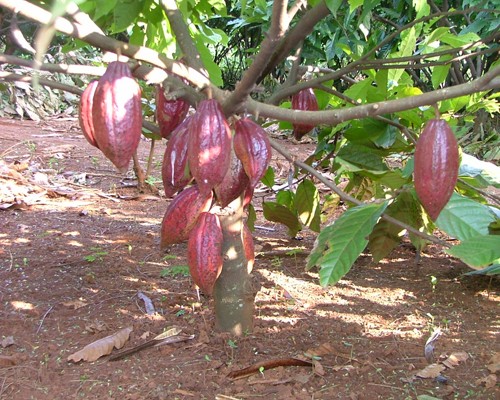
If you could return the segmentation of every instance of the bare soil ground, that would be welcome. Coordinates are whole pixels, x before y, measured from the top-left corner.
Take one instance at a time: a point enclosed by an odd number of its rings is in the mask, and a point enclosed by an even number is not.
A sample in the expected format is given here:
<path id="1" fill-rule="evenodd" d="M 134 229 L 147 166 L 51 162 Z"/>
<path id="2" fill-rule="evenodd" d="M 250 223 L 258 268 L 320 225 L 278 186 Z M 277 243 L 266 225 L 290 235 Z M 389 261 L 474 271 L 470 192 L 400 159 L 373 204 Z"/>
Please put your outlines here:
<path id="1" fill-rule="evenodd" d="M 82 138 L 76 119 L 39 122 L 0 120 L 0 342 L 0 399 L 413 399 L 425 395 L 440 399 L 500 399 L 500 388 L 496 381 L 499 365 L 499 330 L 498 305 L 500 298 L 498 281 L 483 277 L 463 277 L 468 267 L 431 246 L 416 266 L 414 249 L 404 244 L 385 261 L 374 265 L 368 252 L 361 257 L 347 276 L 334 287 L 323 288 L 318 283 L 317 271 L 305 271 L 305 257 L 313 244 L 315 233 L 302 231 L 302 240 L 288 238 L 284 227 L 265 221 L 256 201 L 259 227 L 253 234 L 259 251 L 253 274 L 261 286 L 256 298 L 255 331 L 237 339 L 215 331 L 211 298 L 197 295 L 186 272 L 185 245 L 173 246 L 167 254 L 159 251 L 159 225 L 169 200 L 158 194 L 137 193 L 132 176 L 119 175 L 109 162 Z M 193 340 L 143 350 L 116 362 L 103 357 L 94 362 L 68 363 L 67 357 L 92 342 L 126 327 L 134 327 L 124 350 L 141 343 L 172 326 L 180 327 L 185 334 L 194 335 Z M 307 355 L 316 354 L 315 367 L 289 366 L 267 369 L 234 381 L 228 374 L 256 363 Z M 424 347 L 431 330 L 439 327 L 444 332 L 435 344 L 435 366 L 425 369 Z M 313 143 L 295 144 L 283 139 L 283 145 L 302 158 L 314 148 Z M 160 169 L 165 143 L 156 145 L 153 174 L 161 190 Z M 272 159 L 278 176 L 285 177 L 288 167 L 276 154 Z M 157 313 L 146 314 L 139 292 L 151 299 Z M 144 140 L 140 146 L 140 159 L 145 164 L 150 144 Z M 419 378 L 415 375 L 436 375 L 431 368 L 444 369 L 437 378 Z M 451 355 L 457 357 L 445 367 L 440 363 Z"/>

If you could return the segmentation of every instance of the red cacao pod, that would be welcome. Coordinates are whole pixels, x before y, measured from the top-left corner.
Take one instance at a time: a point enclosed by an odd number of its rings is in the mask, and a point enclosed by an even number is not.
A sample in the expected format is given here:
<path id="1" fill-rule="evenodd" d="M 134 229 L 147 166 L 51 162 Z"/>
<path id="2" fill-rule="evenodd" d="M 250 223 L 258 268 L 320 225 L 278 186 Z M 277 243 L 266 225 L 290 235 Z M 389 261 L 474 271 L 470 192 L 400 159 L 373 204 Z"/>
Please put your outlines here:
<path id="1" fill-rule="evenodd" d="M 242 242 L 246 259 L 247 259 L 247 264 L 248 274 L 252 271 L 255 261 L 255 248 L 252 233 L 246 224 L 244 222 L 242 232 Z"/>
<path id="2" fill-rule="evenodd" d="M 190 234 L 188 242 L 188 254 L 187 259 L 191 275 L 194 282 L 205 294 L 212 295 L 214 285 L 221 272 L 223 265 L 222 247 L 223 245 L 223 235 L 219 219 L 217 215 L 206 212 L 200 214 L 198 219 Z"/>
<path id="3" fill-rule="evenodd" d="M 307 111 L 318 111 L 318 104 L 316 96 L 312 88 L 308 88 L 304 89 L 293 95 L 291 101 L 292 109 L 296 110 Z M 299 140 L 306 134 L 312 130 L 316 125 L 293 123 L 293 134 L 295 139 Z"/>
<path id="4" fill-rule="evenodd" d="M 188 167 L 188 162 L 187 153 L 188 147 L 189 127 L 190 117 L 188 117 L 173 131 L 170 138 L 167 143 L 163 159 L 162 168 L 162 179 L 165 191 L 165 197 L 172 197 L 176 192 L 183 188 L 191 181 L 192 177 Z"/>
<path id="5" fill-rule="evenodd" d="M 128 64 L 116 61 L 110 63 L 104 75 L 100 78 L 94 94 L 92 110 L 95 138 L 99 148 L 103 153 L 121 172 L 125 172 L 133 155 L 137 148 L 140 140 L 142 127 L 141 94 L 140 86 L 132 76 Z"/>
<path id="6" fill-rule="evenodd" d="M 157 85 L 156 104 L 156 119 L 160 129 L 160 133 L 163 138 L 169 139 L 174 130 L 185 118 L 188 112 L 190 106 L 189 103 L 182 99 L 172 100 L 168 100 L 161 85 Z"/>
<path id="7" fill-rule="evenodd" d="M 161 250 L 171 244 L 180 243 L 188 239 L 191 230 L 195 224 L 200 214 L 210 209 L 213 197 L 211 191 L 207 194 L 202 195 L 199 190 L 197 185 L 193 185 L 176 195 L 167 208 L 162 221 L 161 230 Z"/>
<path id="8" fill-rule="evenodd" d="M 246 191 L 246 190 L 250 183 L 249 179 L 240 160 L 235 154 L 233 149 L 231 149 L 231 162 L 226 174 L 221 183 L 214 188 L 217 201 L 222 208 L 224 208 Z"/>
<path id="9" fill-rule="evenodd" d="M 440 213 L 451 197 L 457 181 L 459 165 L 459 151 L 457 141 L 452 131 L 447 122 L 441 119 L 432 119 L 427 123 L 420 136 L 416 145 L 414 159 L 414 180 L 416 192 L 420 201 L 432 220 L 436 220 Z"/>
<path id="10" fill-rule="evenodd" d="M 250 180 L 250 186 L 255 187 L 266 172 L 272 155 L 270 141 L 265 131 L 261 126 L 249 119 L 245 118 L 235 121 L 235 134 L 233 140 L 233 146 L 235 154 L 241 161 L 244 169 Z"/>
<path id="11" fill-rule="evenodd" d="M 199 187 L 201 193 L 206 193 L 222 182 L 230 165 L 231 131 L 220 106 L 215 99 L 208 99 L 200 102 L 190 124 L 190 131 L 188 149 L 189 168 Z"/>
<path id="12" fill-rule="evenodd" d="M 79 121 L 82 132 L 87 141 L 93 146 L 99 148 L 95 139 L 94 128 L 93 116 L 92 111 L 92 107 L 95 90 L 98 84 L 98 80 L 95 80 L 90 82 L 82 94 L 80 99 L 79 110 Z"/>

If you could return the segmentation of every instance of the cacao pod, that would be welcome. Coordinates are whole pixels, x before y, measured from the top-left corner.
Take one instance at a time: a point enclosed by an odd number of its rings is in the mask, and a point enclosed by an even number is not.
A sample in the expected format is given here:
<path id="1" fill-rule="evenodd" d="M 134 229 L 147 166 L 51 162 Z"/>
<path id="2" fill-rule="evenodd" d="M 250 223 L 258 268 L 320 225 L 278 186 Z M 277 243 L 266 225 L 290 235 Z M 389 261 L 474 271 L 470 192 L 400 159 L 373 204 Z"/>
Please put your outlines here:
<path id="1" fill-rule="evenodd" d="M 195 179 L 202 193 L 206 193 L 222 182 L 230 165 L 231 147 L 231 131 L 220 106 L 215 99 L 208 99 L 200 102 L 190 124 L 190 129 L 188 149 L 188 155 L 189 167 L 192 175 Z"/>
<path id="2" fill-rule="evenodd" d="M 200 214 L 210 209 L 213 197 L 212 192 L 202 195 L 199 190 L 197 185 L 193 185 L 176 195 L 167 208 L 162 221 L 161 230 L 161 238 L 160 245 L 162 249 L 171 244 L 180 243 L 188 239 L 191 230 L 195 224 Z"/>
<path id="3" fill-rule="evenodd" d="M 233 146 L 235 154 L 241 161 L 244 169 L 250 180 L 250 186 L 255 187 L 266 172 L 272 155 L 270 143 L 269 139 L 264 129 L 258 124 L 247 118 L 239 119 L 235 124 L 235 134 L 233 140 Z"/>
<path id="4" fill-rule="evenodd" d="M 416 192 L 419 199 L 432 220 L 436 220 L 442 210 L 449 200 L 454 190 L 458 178 L 459 160 L 459 151 L 457 141 L 452 131 L 447 122 L 441 119 L 432 119 L 427 123 L 420 136 L 416 145 L 414 159 L 414 180 Z"/>
<path id="5" fill-rule="evenodd" d="M 250 182 L 248 177 L 239 158 L 235 154 L 233 149 L 231 149 L 231 160 L 230 165 L 224 178 L 221 183 L 214 188 L 215 193 L 218 203 L 223 209 L 247 190 L 245 189 L 249 186 Z"/>
<path id="6" fill-rule="evenodd" d="M 242 242 L 246 259 L 247 259 L 247 264 L 248 274 L 252 271 L 255 261 L 255 248 L 252 233 L 246 224 L 244 222 L 242 232 Z"/>
<path id="7" fill-rule="evenodd" d="M 157 85 L 156 104 L 156 119 L 160 129 L 160 133 L 163 138 L 169 139 L 174 130 L 185 118 L 188 112 L 190 106 L 189 103 L 181 99 L 173 100 L 169 100 L 166 98 L 162 85 Z"/>
<path id="8" fill-rule="evenodd" d="M 141 94 L 140 86 L 132 76 L 127 63 L 116 61 L 110 63 L 104 75 L 100 78 L 94 94 L 92 109 L 95 139 L 99 148 L 103 153 L 117 168 L 121 173 L 126 171 L 130 161 L 138 146 L 140 140 L 142 127 Z"/>
<path id="9" fill-rule="evenodd" d="M 183 188 L 191 181 L 192 177 L 188 167 L 187 156 L 189 129 L 189 124 L 191 117 L 188 117 L 173 131 L 170 138 L 167 143 L 163 159 L 162 168 L 162 179 L 165 191 L 165 197 L 172 197 L 176 192 Z"/>
<path id="10" fill-rule="evenodd" d="M 99 148 L 95 139 L 93 118 L 92 109 L 93 100 L 96 87 L 99 81 L 95 80 L 90 82 L 82 94 L 80 99 L 79 110 L 79 123 L 83 134 L 87 141 L 93 146 Z"/>
<path id="11" fill-rule="evenodd" d="M 316 96 L 312 88 L 304 89 L 293 95 L 291 101 L 292 109 L 296 110 L 307 111 L 318 111 L 318 104 Z M 295 139 L 299 140 L 306 134 L 312 130 L 316 125 L 293 123 L 293 134 Z"/>
<path id="12" fill-rule="evenodd" d="M 190 271 L 194 283 L 207 295 L 211 295 L 213 291 L 214 285 L 221 272 L 223 265 L 222 247 L 223 245 L 223 235 L 219 219 L 217 215 L 206 212 L 200 214 L 198 219 L 190 234 L 188 242 L 188 254 L 187 258 Z"/>

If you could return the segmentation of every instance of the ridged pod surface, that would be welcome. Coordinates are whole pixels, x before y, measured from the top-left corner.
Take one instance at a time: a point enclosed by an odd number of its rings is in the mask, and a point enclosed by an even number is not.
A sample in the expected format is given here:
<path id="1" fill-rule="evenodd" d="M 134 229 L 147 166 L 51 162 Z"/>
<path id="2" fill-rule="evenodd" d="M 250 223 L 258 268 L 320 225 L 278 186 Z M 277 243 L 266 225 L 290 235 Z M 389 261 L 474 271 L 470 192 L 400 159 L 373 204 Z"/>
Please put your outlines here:
<path id="1" fill-rule="evenodd" d="M 131 74 L 128 64 L 117 61 L 110 63 L 104 75 L 100 78 L 94 94 L 92 110 L 95 138 L 99 148 L 103 153 L 121 172 L 125 172 L 133 155 L 136 150 L 140 140 L 142 127 L 141 88 Z"/>
<path id="2" fill-rule="evenodd" d="M 99 81 L 93 79 L 88 85 L 82 94 L 80 99 L 79 108 L 79 123 L 83 134 L 87 141 L 93 146 L 99 148 L 95 139 L 93 116 L 92 111 L 92 107 L 95 90 Z"/>
<path id="3" fill-rule="evenodd" d="M 193 185 L 176 195 L 167 208 L 162 221 L 161 230 L 161 238 L 160 245 L 162 249 L 171 244 L 180 243 L 188 239 L 189 235 L 199 216 L 202 212 L 206 212 L 210 209 L 213 197 L 211 192 L 204 195 L 200 193 L 197 185 Z"/>
<path id="4" fill-rule="evenodd" d="M 235 154 L 233 149 L 231 149 L 231 160 L 230 165 L 224 178 L 221 183 L 214 188 L 215 193 L 218 204 L 223 208 L 225 207 L 245 192 L 250 183 L 249 179 L 240 160 Z"/>
<path id="5" fill-rule="evenodd" d="M 457 141 L 451 129 L 446 121 L 441 119 L 432 119 L 427 123 L 418 140 L 416 146 L 414 158 L 414 180 L 416 192 L 420 201 L 432 220 L 436 220 L 440 213 L 451 197 L 457 181 L 459 165 L 459 151 Z"/>
<path id="6" fill-rule="evenodd" d="M 187 153 L 188 147 L 189 127 L 190 117 L 188 117 L 173 131 L 167 143 L 163 159 L 162 168 L 162 179 L 165 191 L 165 196 L 170 197 L 183 188 L 191 181 L 192 177 L 188 167 L 188 162 Z"/>
<path id="7" fill-rule="evenodd" d="M 267 170 L 272 154 L 270 142 L 265 130 L 258 124 L 247 118 L 243 118 L 235 122 L 235 134 L 233 140 L 233 146 L 235 154 L 240 160 L 246 173 L 250 180 L 250 186 L 255 187 Z"/>
<path id="8" fill-rule="evenodd" d="M 307 111 L 318 111 L 318 104 L 316 96 L 312 88 L 304 89 L 293 95 L 291 101 L 292 109 L 296 110 Z M 314 125 L 294 123 L 293 126 L 293 134 L 295 139 L 299 140 L 306 134 L 312 130 L 316 126 Z"/>
<path id="9" fill-rule="evenodd" d="M 160 133 L 163 138 L 169 139 L 172 133 L 185 118 L 189 110 L 189 103 L 182 99 L 172 100 L 167 100 L 163 89 L 161 85 L 157 85 L 156 104 L 156 118 L 160 129 Z"/>
<path id="10" fill-rule="evenodd" d="M 189 167 L 192 175 L 195 179 L 202 193 L 206 193 L 210 191 L 217 185 L 221 183 L 225 176 L 230 164 L 231 132 L 225 117 L 219 104 L 215 99 L 208 99 L 200 102 L 190 124 L 190 130 L 188 152 Z"/>
<path id="11" fill-rule="evenodd" d="M 245 255 L 247 262 L 248 274 L 252 271 L 255 261 L 255 247 L 252 234 L 248 226 L 244 222 L 242 230 L 242 241 Z"/>
<path id="12" fill-rule="evenodd" d="M 221 272 L 223 265 L 222 247 L 223 243 L 223 235 L 219 219 L 217 215 L 206 212 L 200 214 L 198 219 L 190 234 L 188 242 L 188 254 L 187 258 L 190 271 L 194 283 L 207 295 L 211 295 L 213 291 L 214 285 Z"/>

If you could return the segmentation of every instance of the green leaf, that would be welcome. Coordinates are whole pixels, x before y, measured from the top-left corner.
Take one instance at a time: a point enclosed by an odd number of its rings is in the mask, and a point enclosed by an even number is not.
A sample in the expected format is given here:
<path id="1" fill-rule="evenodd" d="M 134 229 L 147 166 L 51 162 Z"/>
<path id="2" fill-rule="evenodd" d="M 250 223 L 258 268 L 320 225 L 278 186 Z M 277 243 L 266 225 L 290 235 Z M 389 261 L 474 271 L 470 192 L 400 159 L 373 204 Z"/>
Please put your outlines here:
<path id="1" fill-rule="evenodd" d="M 488 184 L 500 189 L 500 167 L 490 162 L 482 161 L 471 155 L 464 153 L 462 153 L 460 166 L 459 171 L 459 176 L 482 177 Z"/>
<path id="2" fill-rule="evenodd" d="M 404 57 L 413 55 L 416 45 L 416 31 L 415 27 L 412 27 L 408 30 L 403 32 L 401 35 L 402 40 L 401 41 L 398 52 L 391 55 L 393 57 Z M 390 82 L 398 83 L 404 72 L 404 69 L 390 69 L 388 77 Z"/>
<path id="3" fill-rule="evenodd" d="M 482 269 L 473 271 L 463 274 L 466 275 L 489 275 L 487 276 L 496 275 L 500 275 L 500 264 L 494 264 Z"/>
<path id="4" fill-rule="evenodd" d="M 212 55 L 204 40 L 204 36 L 197 32 L 195 39 L 194 39 L 197 49 L 199 52 L 204 66 L 207 70 L 209 74 L 210 79 L 214 85 L 219 86 L 223 86 L 222 73 L 220 68 L 213 60 Z"/>
<path id="5" fill-rule="evenodd" d="M 363 5 L 364 1 L 365 0 L 348 0 L 348 1 L 350 5 L 350 12 L 351 12 L 355 10 L 359 7 Z"/>
<path id="6" fill-rule="evenodd" d="M 324 286 L 338 282 L 350 269 L 354 262 L 365 248 L 368 242 L 367 238 L 372 231 L 375 225 L 387 206 L 387 202 L 380 204 L 361 205 L 348 210 L 343 214 L 332 224 L 322 230 L 318 236 L 314 247 L 308 258 L 307 263 L 308 268 L 315 266 L 320 266 L 320 284 Z"/>
<path id="7" fill-rule="evenodd" d="M 295 203 L 300 221 L 311 229 L 316 232 L 320 232 L 320 199 L 318 190 L 312 181 L 306 179 L 300 183 L 297 189 L 295 197 Z"/>
<path id="8" fill-rule="evenodd" d="M 404 230 L 404 228 L 380 218 L 369 237 L 369 246 L 374 262 L 378 262 L 390 254 L 393 249 L 398 246 L 401 241 L 401 235 Z M 385 213 L 390 216 L 413 227 L 418 227 L 419 223 L 419 216 L 416 205 L 416 199 L 408 192 L 402 192 L 393 203 L 388 206 Z"/>
<path id="9" fill-rule="evenodd" d="M 344 166 L 348 170 L 354 172 L 365 170 L 374 173 L 385 173 L 388 169 L 382 158 L 371 149 L 367 147 L 351 143 L 349 143 L 341 148 L 338 153 L 336 160 Z"/>
<path id="10" fill-rule="evenodd" d="M 93 17 L 94 21 L 104 16 L 109 14 L 115 7 L 117 2 L 117 0 L 111 0 L 107 1 L 97 1 L 96 3 L 95 12 Z"/>
<path id="11" fill-rule="evenodd" d="M 295 237 L 302 228 L 297 216 L 284 206 L 277 203 L 271 202 L 262 202 L 264 216 L 267 220 L 275 222 L 281 223 L 288 227 L 288 232 L 291 237 Z"/>
<path id="12" fill-rule="evenodd" d="M 454 193 L 449 201 L 442 211 L 435 222 L 437 227 L 445 232 L 449 235 L 457 238 L 462 241 L 472 238 L 479 235 L 488 235 L 488 225 L 495 220 L 495 216 L 488 207 L 458 194 Z"/>
<path id="13" fill-rule="evenodd" d="M 479 36 L 475 33 L 471 32 L 461 35 L 455 35 L 449 32 L 449 29 L 446 34 L 442 35 L 440 39 L 441 41 L 454 47 L 460 47 L 465 45 L 469 45 L 473 43 L 481 40 Z"/>
<path id="14" fill-rule="evenodd" d="M 275 176 L 273 168 L 270 165 L 261 179 L 261 182 L 266 186 L 270 188 L 271 188 L 274 186 L 275 182 Z"/>
<path id="15" fill-rule="evenodd" d="M 279 204 L 284 206 L 290 210 L 295 210 L 295 197 L 294 193 L 289 190 L 281 190 L 277 193 L 276 198 L 276 202 Z"/>
<path id="16" fill-rule="evenodd" d="M 338 9 L 339 9 L 343 2 L 343 0 L 326 0 L 326 4 L 331 13 L 336 17 Z"/>
<path id="17" fill-rule="evenodd" d="M 428 0 L 413 0 L 412 2 L 416 12 L 417 12 L 415 19 L 419 19 L 428 15 L 429 15 L 430 11 L 430 7 L 427 1 Z"/>
<path id="18" fill-rule="evenodd" d="M 433 88 L 436 89 L 445 81 L 448 75 L 448 73 L 451 67 L 451 63 L 446 65 L 438 66 L 431 68 L 432 72 L 431 80 L 432 82 Z M 441 56 L 440 61 L 448 60 L 451 59 L 451 56 Z"/>
<path id="19" fill-rule="evenodd" d="M 500 236 L 496 235 L 483 235 L 481 236 L 476 236 L 460 243 L 446 250 L 447 253 L 458 258 L 473 268 L 481 268 L 494 263 L 498 263 L 500 260 Z"/>
<path id="20" fill-rule="evenodd" d="M 254 231 L 255 227 L 255 224 L 257 217 L 255 209 L 252 203 L 251 202 L 248 206 L 247 219 L 246 223 L 250 230 L 253 231 Z"/>
<path id="21" fill-rule="evenodd" d="M 113 28 L 114 33 L 123 31 L 131 25 L 133 21 L 137 18 L 142 9 L 144 4 L 144 0 L 121 0 L 116 3 L 114 10 L 114 30 Z"/>
<path id="22" fill-rule="evenodd" d="M 354 100 L 358 102 L 365 103 L 366 101 L 368 90 L 370 89 L 374 79 L 368 78 L 363 80 L 354 84 L 346 90 L 344 94 Z"/>

